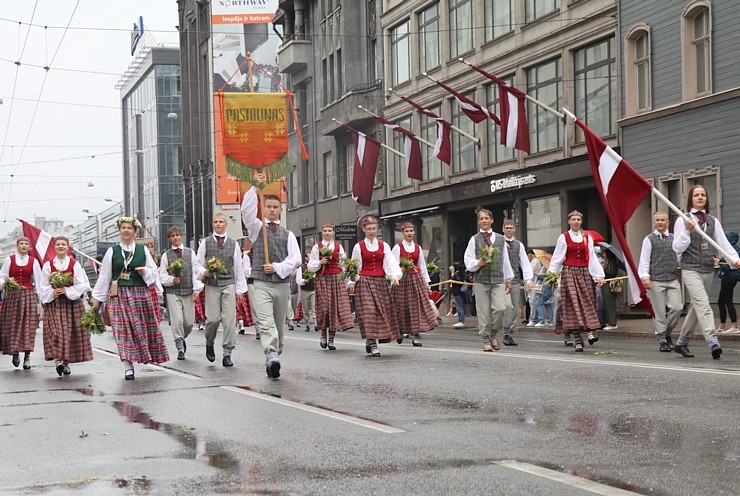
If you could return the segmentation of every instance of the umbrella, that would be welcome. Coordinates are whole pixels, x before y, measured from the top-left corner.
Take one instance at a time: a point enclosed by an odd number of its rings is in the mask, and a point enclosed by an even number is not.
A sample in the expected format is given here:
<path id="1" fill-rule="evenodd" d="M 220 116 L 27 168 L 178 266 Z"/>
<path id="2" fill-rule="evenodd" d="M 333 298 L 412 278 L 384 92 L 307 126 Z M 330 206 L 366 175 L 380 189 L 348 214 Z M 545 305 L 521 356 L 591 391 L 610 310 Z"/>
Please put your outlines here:
<path id="1" fill-rule="evenodd" d="M 606 241 L 604 237 L 602 235 L 595 231 L 591 230 L 583 230 L 582 232 L 587 235 L 591 237 L 594 243 L 598 243 L 605 242 Z"/>
<path id="2" fill-rule="evenodd" d="M 532 249 L 535 254 L 535 255 L 545 267 L 547 269 L 549 269 L 551 258 L 551 254 L 547 253 L 545 250 L 539 249 Z"/>
<path id="3" fill-rule="evenodd" d="M 604 249 L 610 251 L 614 255 L 622 269 L 626 270 L 624 254 L 621 250 L 613 246 L 605 241 L 601 241 L 596 243 Z"/>

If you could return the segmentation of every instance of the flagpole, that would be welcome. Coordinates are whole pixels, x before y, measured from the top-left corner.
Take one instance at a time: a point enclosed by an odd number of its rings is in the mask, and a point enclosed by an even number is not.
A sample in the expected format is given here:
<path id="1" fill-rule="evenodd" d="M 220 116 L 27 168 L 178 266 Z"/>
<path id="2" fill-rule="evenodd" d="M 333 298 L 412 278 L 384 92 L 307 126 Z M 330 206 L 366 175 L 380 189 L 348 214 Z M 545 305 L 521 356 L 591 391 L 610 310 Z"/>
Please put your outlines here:
<path id="1" fill-rule="evenodd" d="M 393 148 L 386 145 L 382 143 L 379 143 L 381 147 L 389 151 L 402 158 L 406 158 L 404 154 L 398 151 Z M 331 120 L 341 125 L 345 125 L 345 124 L 338 120 L 334 118 Z"/>
<path id="2" fill-rule="evenodd" d="M 422 143 L 432 148 L 433 148 L 437 147 L 432 143 L 424 139 L 417 136 L 412 137 L 421 143 Z M 358 105 L 358 108 L 363 111 L 373 116 L 377 118 L 381 117 L 360 105 Z"/>
<path id="3" fill-rule="evenodd" d="M 554 109 L 534 98 L 527 94 L 522 92 L 527 100 L 531 101 L 531 102 L 545 110 L 557 116 L 561 119 L 565 118 L 564 114 Z M 469 67 L 473 65 L 462 58 L 458 58 L 458 61 L 465 64 L 469 66 Z"/>
<path id="4" fill-rule="evenodd" d="M 472 141 L 480 145 L 480 138 L 478 138 L 468 133 L 456 126 L 452 125 L 450 125 L 450 129 L 466 137 Z M 392 89 L 388 89 L 387 92 L 395 94 L 400 97 L 400 94 L 399 94 Z"/>
<path id="5" fill-rule="evenodd" d="M 77 254 L 81 255 L 99 266 L 102 266 L 102 263 L 86 254 L 72 247 L 72 251 L 76 253 Z"/>

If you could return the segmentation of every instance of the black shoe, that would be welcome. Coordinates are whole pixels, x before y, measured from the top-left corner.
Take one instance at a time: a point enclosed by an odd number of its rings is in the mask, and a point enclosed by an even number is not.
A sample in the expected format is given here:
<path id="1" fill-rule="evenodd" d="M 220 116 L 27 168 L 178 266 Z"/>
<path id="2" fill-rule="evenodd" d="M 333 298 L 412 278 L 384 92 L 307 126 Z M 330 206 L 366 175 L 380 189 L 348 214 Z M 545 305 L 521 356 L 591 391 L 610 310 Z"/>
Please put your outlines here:
<path id="1" fill-rule="evenodd" d="M 213 362 L 215 361 L 215 355 L 214 346 L 212 345 L 206 345 L 206 357 L 208 361 Z"/>
<path id="2" fill-rule="evenodd" d="M 134 380 L 135 378 L 134 371 L 133 369 L 129 369 L 125 371 L 125 380 Z"/>
<path id="3" fill-rule="evenodd" d="M 308 325 L 305 330 L 305 332 L 310 332 L 310 328 Z"/>
<path id="4" fill-rule="evenodd" d="M 59 376 L 62 376 L 64 372 L 64 365 L 60 363 L 56 366 L 56 370 Z"/>
<path id="5" fill-rule="evenodd" d="M 593 332 L 589 332 L 587 336 L 587 338 L 589 345 L 594 345 L 594 343 L 598 342 L 599 339 L 597 335 Z"/>
<path id="6" fill-rule="evenodd" d="M 18 354 L 14 354 L 12 358 L 12 363 L 14 367 L 19 367 L 20 365 L 20 358 Z"/>
<path id="7" fill-rule="evenodd" d="M 506 346 L 518 346 L 518 343 L 515 342 L 512 336 L 508 335 L 505 335 L 503 339 L 503 344 Z"/>
<path id="8" fill-rule="evenodd" d="M 670 336 L 666 336 L 666 342 L 670 347 L 672 351 L 674 348 L 674 344 L 671 337 Z"/>
<path id="9" fill-rule="evenodd" d="M 322 349 L 326 349 L 328 345 L 326 337 L 321 337 L 320 340 L 320 346 Z"/>
<path id="10" fill-rule="evenodd" d="M 23 363 L 23 368 L 24 370 L 28 370 L 31 369 L 30 357 L 25 357 Z"/>
<path id="11" fill-rule="evenodd" d="M 279 361 L 274 361 L 272 362 L 266 366 L 266 370 L 267 376 L 276 379 L 280 377 L 280 371 L 281 365 Z"/>
<path id="12" fill-rule="evenodd" d="M 69 375 L 71 374 L 71 370 L 68 364 L 64 364 L 63 367 L 63 374 L 65 375 Z"/>
<path id="13" fill-rule="evenodd" d="M 412 341 L 412 345 L 415 347 L 422 347 L 422 343 L 421 342 L 418 338 L 413 338 Z"/>
<path id="14" fill-rule="evenodd" d="M 233 363 L 230 356 L 224 356 L 222 360 L 222 365 L 225 367 L 232 367 L 233 365 Z"/>
<path id="15" fill-rule="evenodd" d="M 403 343 L 403 339 L 405 338 L 401 337 L 399 338 L 396 339 L 396 340 L 398 344 L 402 344 Z"/>
<path id="16" fill-rule="evenodd" d="M 245 334 L 245 330 L 246 329 L 242 328 L 238 331 L 238 334 L 243 335 Z"/>
<path id="17" fill-rule="evenodd" d="M 293 325 L 289 325 L 288 328 L 289 331 L 294 331 L 294 327 Z"/>
<path id="18" fill-rule="evenodd" d="M 336 347 L 333 342 L 329 342 L 328 345 L 328 349 L 332 351 L 336 350 Z"/>
<path id="19" fill-rule="evenodd" d="M 367 341 L 366 340 L 365 350 L 366 348 L 366 353 L 370 354 L 372 349 L 371 344 Z"/>
<path id="20" fill-rule="evenodd" d="M 178 351 L 177 360 L 185 360 L 185 353 L 183 350 L 179 350 L 181 351 Z"/>
<path id="21" fill-rule="evenodd" d="M 660 345 L 659 351 L 662 352 L 669 352 L 673 351 L 670 345 L 666 342 L 661 342 Z"/>
<path id="22" fill-rule="evenodd" d="M 712 358 L 716 360 L 719 359 L 721 355 L 723 350 L 719 344 L 711 346 L 711 350 Z"/>
<path id="23" fill-rule="evenodd" d="M 261 333 L 259 332 L 257 332 L 255 336 L 256 341 L 257 340 L 261 340 Z"/>
<path id="24" fill-rule="evenodd" d="M 693 355 L 689 350 L 687 345 L 676 345 L 673 351 L 674 351 L 680 354 L 684 357 L 691 358 L 689 357 L 694 357 L 694 353 Z"/>

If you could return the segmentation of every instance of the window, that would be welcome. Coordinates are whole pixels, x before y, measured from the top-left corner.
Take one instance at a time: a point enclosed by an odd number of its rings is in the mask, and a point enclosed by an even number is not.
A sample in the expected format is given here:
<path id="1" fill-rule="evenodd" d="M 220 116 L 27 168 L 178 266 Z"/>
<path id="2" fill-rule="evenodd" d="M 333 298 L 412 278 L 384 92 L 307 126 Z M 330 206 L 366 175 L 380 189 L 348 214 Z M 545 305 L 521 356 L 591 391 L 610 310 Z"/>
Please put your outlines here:
<path id="1" fill-rule="evenodd" d="M 333 54 L 328 57 L 329 64 L 328 66 L 329 102 L 333 102 L 337 99 L 336 94 L 336 87 L 335 82 L 336 84 L 335 75 L 334 56 Z"/>
<path id="2" fill-rule="evenodd" d="M 351 142 L 344 145 L 340 148 L 342 159 L 341 172 L 340 170 L 341 178 L 340 191 L 343 193 L 352 193 L 352 183 L 354 163 L 354 154 L 355 148 L 354 143 Z"/>
<path id="3" fill-rule="evenodd" d="M 531 22 L 552 12 L 560 8 L 560 0 L 526 0 L 525 10 L 526 12 L 526 22 Z"/>
<path id="4" fill-rule="evenodd" d="M 302 160 L 300 168 L 301 183 L 300 194 L 300 204 L 303 205 L 309 204 L 312 200 L 310 192 L 311 179 L 310 175 L 309 162 L 308 160 Z"/>
<path id="5" fill-rule="evenodd" d="M 477 168 L 476 159 L 476 147 L 475 143 L 457 132 L 453 132 L 451 136 L 452 160 L 452 172 L 455 173 Z M 473 136 L 476 136 L 476 124 L 461 111 L 455 99 L 450 100 L 452 108 L 451 115 L 452 115 L 451 124 L 460 129 Z M 475 96 L 472 92 L 463 95 L 474 100 Z"/>
<path id="6" fill-rule="evenodd" d="M 410 58 L 409 35 L 409 22 L 408 20 L 391 31 L 392 65 L 392 82 L 394 86 L 410 80 Z"/>
<path id="7" fill-rule="evenodd" d="M 290 204 L 293 208 L 299 205 L 299 193 L 300 189 L 299 176 L 298 168 L 294 168 L 290 175 L 290 183 L 291 191 L 290 200 Z"/>
<path id="8" fill-rule="evenodd" d="M 419 33 L 419 67 L 420 73 L 426 72 L 440 65 L 440 42 L 439 19 L 439 4 L 435 4 L 418 14 Z"/>
<path id="9" fill-rule="evenodd" d="M 560 59 L 556 59 L 532 68 L 527 71 L 528 84 L 526 92 L 534 98 L 555 109 L 561 108 L 562 86 Z M 561 125 L 559 119 L 551 113 L 528 101 L 528 122 L 530 130 L 530 137 L 531 153 L 536 153 L 561 147 Z"/>
<path id="10" fill-rule="evenodd" d="M 434 156 L 434 148 L 422 144 L 423 175 L 423 179 L 426 180 L 442 177 L 443 163 Z M 437 120 L 423 114 L 421 114 L 421 138 L 431 143 L 435 143 L 437 138 Z M 440 115 L 440 106 L 427 108 L 435 114 Z"/>
<path id="11" fill-rule="evenodd" d="M 323 153 L 323 161 L 324 183 L 324 198 L 331 198 L 334 194 L 334 186 L 335 180 L 334 171 L 331 152 Z"/>
<path id="12" fill-rule="evenodd" d="M 515 155 L 515 150 L 500 144 L 501 140 L 501 136 L 500 127 L 491 123 L 487 123 L 488 159 L 488 164 L 493 164 L 514 159 Z M 499 90 L 498 85 L 493 84 L 486 86 L 487 102 L 487 108 L 492 112 L 499 116 Z M 509 85 L 514 85 L 514 78 L 512 76 L 501 78 Z"/>
<path id="13" fill-rule="evenodd" d="M 711 75 L 712 68 L 711 59 L 711 26 L 710 5 L 708 1 L 702 0 L 693 3 L 684 11 L 682 29 L 682 51 L 684 99 L 691 99 L 709 94 L 712 90 Z"/>
<path id="14" fill-rule="evenodd" d="M 337 49 L 336 52 L 337 66 L 337 70 L 336 74 L 337 78 L 337 96 L 340 97 L 344 94 L 343 66 L 342 53 L 341 49 Z"/>
<path id="15" fill-rule="evenodd" d="M 610 38 L 575 51 L 575 107 L 576 113 L 598 136 L 608 136 L 616 133 L 616 93 L 617 89 L 616 62 L 614 50 L 614 38 Z M 584 141 L 583 131 L 577 126 L 576 138 L 578 142 Z"/>
<path id="16" fill-rule="evenodd" d="M 527 224 L 526 243 L 527 247 L 549 248 L 553 246 L 561 231 L 561 203 L 558 195 L 551 196 L 526 200 L 526 220 Z"/>
<path id="17" fill-rule="evenodd" d="M 651 54 L 650 35 L 649 28 L 645 25 L 641 25 L 632 29 L 628 35 L 625 43 L 626 93 L 625 99 L 627 116 L 651 110 L 652 105 L 651 98 L 651 65 L 650 60 Z"/>
<path id="18" fill-rule="evenodd" d="M 449 0 L 450 18 L 449 17 L 450 27 L 450 47 L 451 57 L 455 58 L 473 49 L 474 41 L 474 37 L 473 4 L 472 0 Z"/>
<path id="19" fill-rule="evenodd" d="M 328 105 L 331 101 L 330 93 L 329 88 L 329 82 L 328 63 L 327 59 L 322 59 L 322 69 L 323 91 L 323 104 L 324 106 Z"/>
<path id="20" fill-rule="evenodd" d="M 485 0 L 485 40 L 489 41 L 513 30 L 513 11 L 512 0 Z"/>
<path id="21" fill-rule="evenodd" d="M 412 184 L 412 180 L 408 176 L 406 163 L 404 157 L 393 153 L 394 175 L 394 188 L 401 188 Z M 404 143 L 405 136 L 399 132 L 393 132 L 393 148 L 403 154 L 405 148 Z M 411 129 L 411 123 L 410 118 L 405 118 L 396 122 L 400 126 L 409 130 Z"/>
<path id="22" fill-rule="evenodd" d="M 691 170 L 684 174 L 685 184 L 685 192 L 687 193 L 690 188 L 695 185 L 702 185 L 705 189 L 708 196 L 710 208 L 710 213 L 721 220 L 721 207 L 722 203 L 719 172 L 719 167 L 708 167 L 698 170 Z M 681 208 L 686 205 L 685 199 Z"/>

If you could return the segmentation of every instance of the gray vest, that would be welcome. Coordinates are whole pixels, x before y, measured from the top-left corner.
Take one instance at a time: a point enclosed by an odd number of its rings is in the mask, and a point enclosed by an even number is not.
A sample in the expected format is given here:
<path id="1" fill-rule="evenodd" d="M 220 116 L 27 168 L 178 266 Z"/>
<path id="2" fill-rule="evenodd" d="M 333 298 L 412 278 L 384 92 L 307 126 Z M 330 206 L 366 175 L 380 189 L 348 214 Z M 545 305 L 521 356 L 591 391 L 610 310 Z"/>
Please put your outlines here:
<path id="1" fill-rule="evenodd" d="M 514 276 L 512 280 L 512 284 L 521 284 L 521 268 L 520 249 L 521 242 L 515 239 L 511 241 L 511 246 L 508 251 L 509 260 L 514 274 Z"/>
<path id="2" fill-rule="evenodd" d="M 266 233 L 270 262 L 282 262 L 288 257 L 288 231 L 280 225 L 276 233 L 272 233 L 271 229 L 260 229 L 257 238 L 252 245 L 252 252 L 253 256 L 251 277 L 254 279 L 268 282 L 279 283 L 289 283 L 289 277 L 284 279 L 280 277 L 277 273 L 269 274 L 265 274 L 262 268 L 265 263 L 263 230 Z"/>
<path id="3" fill-rule="evenodd" d="M 206 238 L 205 245 L 206 249 L 205 258 L 206 262 L 211 257 L 216 256 L 222 260 L 227 272 L 226 274 L 213 274 L 205 280 L 205 284 L 212 286 L 217 286 L 221 287 L 235 284 L 234 263 L 234 254 L 236 247 L 236 242 L 228 236 L 223 247 L 219 248 L 216 240 L 212 234 Z"/>
<path id="4" fill-rule="evenodd" d="M 681 255 L 681 265 L 682 269 L 690 270 L 702 273 L 710 273 L 714 271 L 714 262 L 713 257 L 716 252 L 704 239 L 704 238 L 692 229 L 690 236 L 691 241 L 689 246 L 685 252 Z M 715 218 L 711 215 L 707 214 L 706 228 L 705 233 L 714 239 L 715 229 Z M 701 249 L 702 244 L 707 246 L 706 250 Z"/>
<path id="5" fill-rule="evenodd" d="M 652 233 L 647 237 L 651 244 L 651 254 L 649 272 L 651 281 L 666 282 L 678 279 L 678 272 L 677 268 L 678 262 L 676 253 L 672 250 L 673 234 L 667 233 L 667 239 L 661 239 L 659 235 Z"/>
<path id="6" fill-rule="evenodd" d="M 474 274 L 474 281 L 478 283 L 489 284 L 502 284 L 504 281 L 502 263 L 503 265 L 504 237 L 501 235 L 495 235 L 493 246 L 499 249 L 499 255 L 497 260 L 495 270 L 485 266 L 478 269 Z M 480 259 L 483 247 L 488 246 L 481 232 L 474 236 L 476 248 L 476 258 Z"/>
<path id="7" fill-rule="evenodd" d="M 183 248 L 182 253 L 182 258 L 186 267 L 181 278 L 181 284 L 164 287 L 166 293 L 180 296 L 191 295 L 193 291 L 192 268 L 191 264 L 192 256 L 192 251 L 188 248 Z M 167 260 L 170 264 L 179 258 L 174 249 L 171 248 L 166 252 Z"/>

